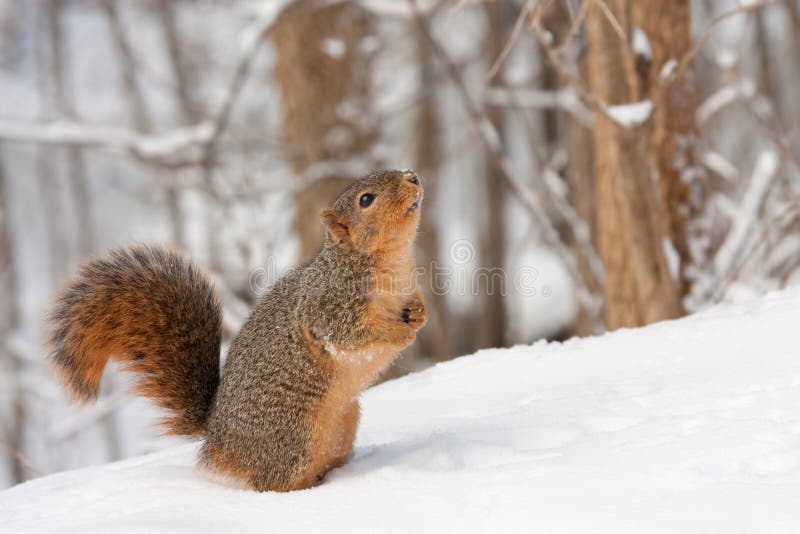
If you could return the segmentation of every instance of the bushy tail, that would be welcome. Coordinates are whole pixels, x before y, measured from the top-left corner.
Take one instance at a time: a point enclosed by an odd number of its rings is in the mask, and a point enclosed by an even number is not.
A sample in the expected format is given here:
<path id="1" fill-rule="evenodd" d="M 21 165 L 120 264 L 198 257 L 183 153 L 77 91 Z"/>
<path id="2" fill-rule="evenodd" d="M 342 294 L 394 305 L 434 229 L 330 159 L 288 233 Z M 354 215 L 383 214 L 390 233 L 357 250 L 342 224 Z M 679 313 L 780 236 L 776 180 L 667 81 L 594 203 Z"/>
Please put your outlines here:
<path id="1" fill-rule="evenodd" d="M 112 250 L 103 258 L 92 260 L 85 264 L 59 297 L 49 318 L 52 328 L 52 361 L 64 385 L 77 401 L 90 401 L 96 399 L 105 365 L 110 357 L 126 363 L 126 369 L 140 374 L 134 393 L 152 399 L 155 404 L 173 412 L 162 422 L 167 431 L 174 434 L 196 435 L 201 433 L 219 381 L 219 356 L 221 337 L 221 308 L 212 285 L 196 267 L 176 253 L 141 245 Z"/>

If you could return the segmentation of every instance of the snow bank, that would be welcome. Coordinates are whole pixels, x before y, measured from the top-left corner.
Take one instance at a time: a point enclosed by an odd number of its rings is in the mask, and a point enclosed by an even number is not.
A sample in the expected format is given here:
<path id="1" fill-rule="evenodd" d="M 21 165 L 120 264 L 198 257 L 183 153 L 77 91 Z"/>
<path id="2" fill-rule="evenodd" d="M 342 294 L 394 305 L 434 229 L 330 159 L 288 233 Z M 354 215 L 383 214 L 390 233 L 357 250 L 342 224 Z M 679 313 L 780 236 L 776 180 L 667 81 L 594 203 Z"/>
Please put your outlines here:
<path id="1" fill-rule="evenodd" d="M 364 415 L 354 459 L 315 489 L 287 494 L 259 494 L 220 485 L 198 475 L 193 466 L 196 446 L 184 446 L 136 459 L 41 478 L 0 493 L 0 532 L 292 532 L 296 531 L 391 532 L 797 532 L 800 513 L 800 357 L 797 350 L 800 287 L 742 305 L 720 307 L 688 318 L 599 337 L 481 352 L 375 388 L 364 396 Z"/>

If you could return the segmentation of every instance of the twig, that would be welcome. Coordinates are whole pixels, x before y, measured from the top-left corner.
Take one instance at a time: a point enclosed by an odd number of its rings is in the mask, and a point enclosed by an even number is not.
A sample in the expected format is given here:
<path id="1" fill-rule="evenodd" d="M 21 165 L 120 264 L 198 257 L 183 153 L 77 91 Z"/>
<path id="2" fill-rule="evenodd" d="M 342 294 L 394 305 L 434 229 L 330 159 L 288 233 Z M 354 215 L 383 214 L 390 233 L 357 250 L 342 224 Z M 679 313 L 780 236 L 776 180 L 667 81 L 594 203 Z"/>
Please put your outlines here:
<path id="1" fill-rule="evenodd" d="M 619 22 L 603 0 L 588 0 L 598 7 L 604 15 L 621 40 L 626 43 L 630 42 L 625 32 Z"/>
<path id="2" fill-rule="evenodd" d="M 788 218 L 790 222 L 800 214 L 800 202 L 794 201 L 786 206 L 782 211 L 768 220 L 762 225 L 758 234 L 754 239 L 750 240 L 752 244 L 748 250 L 740 256 L 741 259 L 739 263 L 724 280 L 719 281 L 719 288 L 716 293 L 715 300 L 719 300 L 722 296 L 726 288 L 730 286 L 733 281 L 737 279 L 746 266 L 754 260 L 762 258 L 762 254 L 756 253 L 770 241 L 767 238 L 768 232 L 781 224 L 785 225 L 784 220 Z"/>
<path id="3" fill-rule="evenodd" d="M 6 439 L 0 441 L 9 451 L 11 455 L 16 461 L 17 464 L 26 468 L 32 474 L 36 477 L 42 476 L 46 474 L 46 471 L 38 467 L 21 451 Z M 21 473 L 17 473 L 17 480 L 13 483 L 19 483 L 24 481 Z"/>
<path id="4" fill-rule="evenodd" d="M 568 69 L 564 63 L 559 49 L 552 47 L 552 35 L 541 26 L 541 18 L 542 12 L 538 4 L 531 15 L 530 25 L 540 45 L 551 63 L 559 75 L 568 85 L 574 89 L 584 103 L 595 112 L 605 116 L 614 124 L 622 128 L 626 127 L 618 123 L 608 110 L 610 108 L 593 93 L 586 88 L 583 82 Z M 576 18 L 574 22 L 580 21 Z M 586 0 L 587 3 L 593 0 Z M 566 44 L 562 42 L 562 47 Z"/>
<path id="5" fill-rule="evenodd" d="M 588 9 L 591 4 L 590 0 L 586 0 L 582 2 L 579 12 L 572 22 L 562 42 L 555 48 L 555 52 L 560 55 L 566 47 L 574 38 L 580 29 L 584 22 L 588 13 Z"/>
<path id="6" fill-rule="evenodd" d="M 683 73 L 693 61 L 698 52 L 705 43 L 721 23 L 730 18 L 737 15 L 751 12 L 772 3 L 775 0 L 756 0 L 746 3 L 742 3 L 736 8 L 723 13 L 714 18 L 711 22 L 695 40 L 691 48 L 680 60 L 676 69 L 672 70 L 667 78 L 662 83 L 671 83 L 675 80 L 680 79 Z"/>
<path id="7" fill-rule="evenodd" d="M 213 157 L 213 152 L 219 138 L 225 131 L 229 122 L 231 113 L 236 100 L 241 92 L 254 59 L 264 40 L 265 35 L 273 25 L 275 18 L 275 13 L 268 12 L 242 31 L 240 39 L 243 43 L 243 49 L 236 66 L 233 76 L 229 82 L 221 104 L 212 122 L 213 126 L 212 134 L 207 147 L 209 157 Z"/>
<path id="8" fill-rule="evenodd" d="M 487 80 L 491 80 L 498 72 L 507 58 L 514 45 L 523 26 L 526 18 L 532 9 L 534 4 L 534 0 L 526 0 L 515 22 L 512 32 L 500 53 L 491 66 L 487 74 Z"/>
<path id="9" fill-rule="evenodd" d="M 227 86 L 226 91 L 219 109 L 212 120 L 212 127 L 210 136 L 205 145 L 203 160 L 203 178 L 211 196 L 217 200 L 221 200 L 214 183 L 213 176 L 216 163 L 219 142 L 229 123 L 232 111 L 248 77 L 254 59 L 264 42 L 266 34 L 273 26 L 283 6 L 283 1 L 265 10 L 259 18 L 241 31 L 239 39 L 242 46 L 242 50 L 232 77 Z"/>

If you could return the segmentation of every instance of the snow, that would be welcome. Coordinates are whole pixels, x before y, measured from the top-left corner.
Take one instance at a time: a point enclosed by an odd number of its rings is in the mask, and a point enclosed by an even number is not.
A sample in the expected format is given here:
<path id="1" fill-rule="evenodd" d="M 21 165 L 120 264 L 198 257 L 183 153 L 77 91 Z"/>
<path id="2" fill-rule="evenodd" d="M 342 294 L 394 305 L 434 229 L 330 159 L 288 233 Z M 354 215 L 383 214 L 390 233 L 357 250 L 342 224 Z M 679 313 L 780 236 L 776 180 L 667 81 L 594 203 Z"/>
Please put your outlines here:
<path id="1" fill-rule="evenodd" d="M 739 61 L 739 55 L 737 51 L 729 48 L 722 48 L 717 54 L 715 58 L 717 66 L 722 70 L 730 70 L 734 68 Z"/>
<path id="2" fill-rule="evenodd" d="M 646 34 L 641 28 L 636 27 L 633 29 L 632 42 L 632 47 L 636 55 L 652 61 L 652 50 Z"/>
<path id="3" fill-rule="evenodd" d="M 324 52 L 333 59 L 339 59 L 343 58 L 347 50 L 346 42 L 339 38 L 325 38 L 321 45 Z"/>
<path id="4" fill-rule="evenodd" d="M 665 62 L 659 74 L 659 78 L 663 81 L 667 80 L 672 77 L 679 65 L 677 61 L 673 58 Z"/>
<path id="5" fill-rule="evenodd" d="M 674 280 L 678 280 L 680 272 L 680 266 L 681 258 L 669 237 L 665 236 L 662 241 L 662 247 L 670 277 Z"/>
<path id="6" fill-rule="evenodd" d="M 287 494 L 255 493 L 211 481 L 193 468 L 197 445 L 184 445 L 139 458 L 49 476 L 0 492 L 0 531 L 9 533 L 202 532 L 608 532 L 612 533 L 709 532 L 796 532 L 800 484 L 800 368 L 797 358 L 797 326 L 800 313 L 800 286 L 742 304 L 723 305 L 687 318 L 596 337 L 483 351 L 377 387 L 363 395 L 363 417 L 352 462 L 330 474 L 320 487 Z"/>
<path id="7" fill-rule="evenodd" d="M 714 172 L 734 184 L 739 177 L 739 171 L 730 161 L 721 154 L 711 150 L 709 150 L 701 154 L 701 159 L 704 165 L 710 170 Z"/>
<path id="8" fill-rule="evenodd" d="M 651 116 L 653 109 L 653 103 L 649 100 L 643 100 L 643 101 L 630 104 L 607 106 L 606 111 L 609 117 L 620 126 L 627 128 L 635 127 L 645 123 Z"/>

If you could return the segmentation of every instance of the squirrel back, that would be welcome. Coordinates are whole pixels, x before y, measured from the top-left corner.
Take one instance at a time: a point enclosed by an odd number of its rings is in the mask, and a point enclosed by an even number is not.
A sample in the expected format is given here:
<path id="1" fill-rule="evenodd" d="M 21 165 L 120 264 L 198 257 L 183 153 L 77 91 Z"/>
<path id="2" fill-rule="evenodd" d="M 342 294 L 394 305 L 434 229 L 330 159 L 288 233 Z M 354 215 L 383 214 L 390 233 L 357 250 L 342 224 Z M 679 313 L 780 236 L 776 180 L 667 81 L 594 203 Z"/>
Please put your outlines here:
<path id="1" fill-rule="evenodd" d="M 123 362 L 126 370 L 135 372 L 138 378 L 135 394 L 153 399 L 155 404 L 171 411 L 162 423 L 168 433 L 193 436 L 201 434 L 220 379 L 219 366 L 221 335 L 221 308 L 212 285 L 196 267 L 176 253 L 143 245 L 111 250 L 105 257 L 91 260 L 80 268 L 78 274 L 61 293 L 49 318 L 52 327 L 51 344 L 51 362 L 63 384 L 75 400 L 84 402 L 96 399 L 104 369 L 109 358 Z"/>

